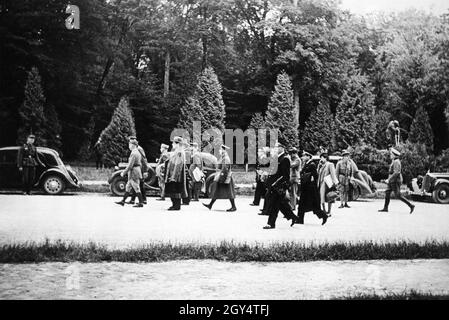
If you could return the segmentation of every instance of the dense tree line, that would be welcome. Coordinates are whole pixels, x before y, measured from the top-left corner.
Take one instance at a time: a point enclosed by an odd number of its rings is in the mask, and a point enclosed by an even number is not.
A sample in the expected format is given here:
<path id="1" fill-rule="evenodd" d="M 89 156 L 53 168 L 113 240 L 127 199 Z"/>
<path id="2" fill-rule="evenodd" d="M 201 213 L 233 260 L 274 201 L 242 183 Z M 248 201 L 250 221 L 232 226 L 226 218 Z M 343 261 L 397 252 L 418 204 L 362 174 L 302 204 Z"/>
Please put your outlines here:
<path id="1" fill-rule="evenodd" d="M 321 145 L 336 149 L 363 142 L 384 148 L 384 129 L 389 120 L 398 119 L 402 128 L 402 140 L 408 140 L 411 128 L 433 138 L 427 149 L 437 154 L 449 147 L 449 15 L 436 16 L 414 11 L 393 15 L 380 15 L 361 18 L 344 11 L 334 1 L 282 0 L 81 0 L 69 1 L 81 9 L 81 30 L 67 30 L 65 26 L 67 0 L 0 0 L 0 146 L 16 144 L 25 130 L 22 109 L 28 107 L 30 72 L 39 74 L 43 98 L 35 96 L 42 108 L 38 110 L 43 123 L 56 123 L 39 129 L 46 138 L 58 136 L 53 146 L 61 149 L 65 157 L 72 159 L 88 159 L 93 144 L 111 120 L 114 110 L 123 96 L 128 96 L 139 140 L 152 158 L 156 157 L 159 142 L 168 142 L 171 130 L 187 119 L 180 119 L 181 109 L 190 103 L 194 109 L 198 107 L 198 81 L 203 71 L 213 69 L 220 84 L 226 115 L 226 127 L 247 129 L 254 113 L 261 113 L 255 120 L 273 122 L 267 107 L 274 102 L 272 97 L 278 75 L 286 75 L 291 85 L 291 103 L 302 141 L 313 142 L 309 149 Z M 329 116 L 321 128 L 309 119 L 324 113 Z M 428 126 L 419 124 L 417 118 L 430 121 Z M 415 142 L 424 140 L 414 134 L 409 138 Z M 362 119 L 370 119 L 368 128 Z M 302 135 L 311 137 L 311 141 L 302 139 Z M 322 135 L 310 131 L 323 130 Z"/>

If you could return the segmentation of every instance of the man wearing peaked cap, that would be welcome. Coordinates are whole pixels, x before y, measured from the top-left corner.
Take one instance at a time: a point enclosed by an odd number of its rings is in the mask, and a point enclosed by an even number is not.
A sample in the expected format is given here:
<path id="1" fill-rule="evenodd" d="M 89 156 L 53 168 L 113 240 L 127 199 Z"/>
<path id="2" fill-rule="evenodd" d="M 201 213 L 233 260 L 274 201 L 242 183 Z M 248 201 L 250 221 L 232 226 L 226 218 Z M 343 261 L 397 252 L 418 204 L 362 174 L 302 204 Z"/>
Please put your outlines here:
<path id="1" fill-rule="evenodd" d="M 168 160 L 169 156 L 168 149 L 169 151 L 169 146 L 163 143 L 162 143 L 160 147 L 160 150 L 161 154 L 158 160 L 158 162 L 156 168 L 156 175 L 158 178 L 158 182 L 160 190 L 160 198 L 159 198 L 155 200 L 161 201 L 165 201 L 165 169 L 166 161 Z"/>
<path id="2" fill-rule="evenodd" d="M 166 162 L 165 175 L 164 179 L 165 183 L 165 194 L 170 197 L 172 202 L 172 206 L 167 209 L 171 211 L 175 210 L 177 211 L 181 209 L 181 202 L 183 198 L 187 198 L 186 180 L 185 159 L 185 154 L 183 146 L 183 141 L 182 137 L 177 136 L 173 138 L 172 148 L 172 152 L 170 152 L 168 159 Z"/>
<path id="3" fill-rule="evenodd" d="M 35 135 L 31 134 L 27 138 L 27 142 L 20 148 L 17 157 L 17 165 L 19 170 L 22 174 L 23 190 L 24 194 L 31 195 L 31 190 L 35 182 L 36 171 L 36 167 L 40 166 L 45 167 L 44 163 L 41 160 L 34 144 L 35 140 Z"/>
<path id="4" fill-rule="evenodd" d="M 403 180 L 401 170 L 400 152 L 392 147 L 390 151 L 392 162 L 390 166 L 389 172 L 389 176 L 387 180 L 387 184 L 388 184 L 387 188 L 385 192 L 385 199 L 384 208 L 378 211 L 381 212 L 388 212 L 388 207 L 390 202 L 391 194 L 393 191 L 396 197 L 410 207 L 410 214 L 412 214 L 414 210 L 415 206 L 402 196 L 400 190 L 401 185 Z"/>

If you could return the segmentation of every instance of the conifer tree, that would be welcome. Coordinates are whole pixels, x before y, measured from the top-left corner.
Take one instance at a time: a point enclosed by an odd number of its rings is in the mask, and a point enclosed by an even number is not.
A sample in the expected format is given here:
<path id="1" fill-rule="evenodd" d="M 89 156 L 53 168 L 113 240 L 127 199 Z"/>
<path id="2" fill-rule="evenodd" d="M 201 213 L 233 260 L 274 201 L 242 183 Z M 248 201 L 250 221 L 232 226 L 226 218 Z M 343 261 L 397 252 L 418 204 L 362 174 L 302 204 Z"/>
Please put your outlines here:
<path id="1" fill-rule="evenodd" d="M 104 162 L 106 166 L 113 166 L 129 155 L 128 142 L 128 137 L 136 135 L 135 125 L 133 115 L 131 110 L 129 107 L 129 102 L 127 97 L 122 97 L 117 108 L 115 109 L 110 122 L 108 126 L 104 129 L 100 135 L 101 141 L 101 149 L 104 155 Z"/>
<path id="2" fill-rule="evenodd" d="M 223 131 L 225 127 L 225 105 L 222 96 L 222 87 L 218 80 L 217 76 L 212 68 L 208 67 L 200 74 L 196 88 L 192 96 L 188 98 L 185 104 L 181 108 L 180 113 L 181 113 L 178 125 L 181 128 L 187 129 L 191 134 L 193 125 L 193 121 L 201 121 L 201 126 L 202 130 L 213 128 L 216 128 Z"/>
<path id="3" fill-rule="evenodd" d="M 360 74 L 355 74 L 350 76 L 340 102 L 337 107 L 336 118 L 336 138 L 339 148 L 345 148 L 362 143 L 370 144 L 374 142 L 375 134 L 375 127 L 373 119 L 375 113 L 373 89 L 366 77 Z"/>
<path id="4" fill-rule="evenodd" d="M 302 148 L 310 152 L 314 152 L 316 150 L 321 146 L 327 149 L 333 149 L 333 140 L 335 133 L 335 125 L 333 117 L 330 108 L 327 104 L 320 103 L 316 109 L 311 114 L 308 120 L 306 121 L 304 129 L 301 131 L 300 138 Z"/>
<path id="5" fill-rule="evenodd" d="M 432 153 L 434 148 L 434 144 L 433 140 L 434 138 L 428 115 L 426 111 L 423 107 L 419 107 L 416 113 L 413 121 L 411 125 L 408 140 L 413 143 L 425 144 L 428 153 Z"/>
<path id="6" fill-rule="evenodd" d="M 37 68 L 33 67 L 28 73 L 27 81 L 26 81 L 24 93 L 24 100 L 18 111 L 19 115 L 18 144 L 21 144 L 25 142 L 27 135 L 32 134 L 36 135 L 36 140 L 38 144 L 45 145 L 45 140 L 43 126 L 45 122 L 44 107 L 46 101 L 41 83 L 41 78 Z"/>
<path id="7" fill-rule="evenodd" d="M 266 117 L 267 126 L 272 129 L 278 129 L 278 138 L 286 143 L 288 148 L 289 147 L 297 146 L 298 142 L 298 119 L 297 119 L 294 105 L 293 96 L 292 84 L 288 75 L 284 70 L 278 75 L 276 85 L 269 102 Z"/>

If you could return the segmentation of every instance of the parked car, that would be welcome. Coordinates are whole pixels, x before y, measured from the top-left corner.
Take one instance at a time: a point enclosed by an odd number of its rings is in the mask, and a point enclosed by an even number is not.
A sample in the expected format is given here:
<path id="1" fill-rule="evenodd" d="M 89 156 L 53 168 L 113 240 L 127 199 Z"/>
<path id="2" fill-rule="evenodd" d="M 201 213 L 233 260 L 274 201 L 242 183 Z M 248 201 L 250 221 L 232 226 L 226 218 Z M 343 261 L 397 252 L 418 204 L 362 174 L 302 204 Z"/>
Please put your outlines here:
<path id="1" fill-rule="evenodd" d="M 412 191 L 411 194 L 412 198 L 417 199 L 428 197 L 432 198 L 434 202 L 442 204 L 449 204 L 449 173 L 432 173 L 428 172 L 424 177 L 421 176 L 412 180 L 408 187 Z"/>
<path id="2" fill-rule="evenodd" d="M 125 192 L 125 188 L 127 181 L 127 177 L 122 177 L 120 175 L 127 166 L 127 162 L 121 162 L 113 169 L 115 169 L 108 181 L 110 185 L 110 189 L 112 194 L 116 196 L 123 196 Z M 147 191 L 151 190 L 159 192 L 160 190 L 156 173 L 156 169 L 157 163 L 149 163 L 148 176 L 145 180 L 145 190 Z M 203 172 L 205 173 L 206 185 L 206 191 L 204 194 L 206 197 L 210 192 L 210 185 L 213 180 L 213 175 L 216 171 L 215 168 L 212 168 L 204 166 Z"/>
<path id="3" fill-rule="evenodd" d="M 78 188 L 79 180 L 77 177 L 75 172 L 68 166 L 64 165 L 57 151 L 49 148 L 41 147 L 37 147 L 38 154 L 45 167 L 39 166 L 36 169 L 36 180 L 34 186 L 42 189 L 45 193 L 54 195 L 63 193 L 67 188 Z M 18 168 L 17 161 L 17 157 L 20 147 L 15 146 L 13 147 L 8 147 L 0 148 L 0 189 L 20 189 L 22 185 L 22 176 Z"/>

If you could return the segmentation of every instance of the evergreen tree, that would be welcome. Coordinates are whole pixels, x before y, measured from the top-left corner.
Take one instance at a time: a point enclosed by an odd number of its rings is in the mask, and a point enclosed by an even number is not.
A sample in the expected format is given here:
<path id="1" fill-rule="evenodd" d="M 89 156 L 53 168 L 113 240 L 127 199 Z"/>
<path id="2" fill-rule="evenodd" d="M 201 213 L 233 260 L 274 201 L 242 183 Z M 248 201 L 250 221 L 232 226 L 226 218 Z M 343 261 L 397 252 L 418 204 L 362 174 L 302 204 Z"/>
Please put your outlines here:
<path id="1" fill-rule="evenodd" d="M 294 106 L 293 97 L 292 84 L 288 75 L 284 70 L 277 76 L 277 80 L 274 91 L 269 102 L 266 117 L 266 122 L 268 127 L 274 129 L 278 129 L 278 138 L 286 143 L 288 148 L 289 147 L 297 146 L 298 142 L 298 125 L 299 125 Z"/>
<path id="2" fill-rule="evenodd" d="M 307 121 L 306 121 L 304 129 L 301 132 L 300 139 L 302 148 L 310 152 L 314 152 L 316 150 L 321 146 L 327 149 L 333 149 L 334 145 L 335 127 L 334 119 L 329 106 L 325 104 L 320 103 L 316 109 L 312 113 Z"/>
<path id="3" fill-rule="evenodd" d="M 28 134 L 35 134 L 37 139 L 36 140 L 40 145 L 45 145 L 45 139 L 43 127 L 45 120 L 44 112 L 45 98 L 41 83 L 41 78 L 37 68 L 33 67 L 28 73 L 28 77 L 25 85 L 24 96 L 24 100 L 18 111 L 20 126 L 18 130 L 18 143 L 21 144 L 25 142 Z"/>
<path id="4" fill-rule="evenodd" d="M 375 111 L 373 89 L 366 77 L 360 74 L 355 74 L 350 76 L 340 102 L 337 107 L 336 118 L 336 140 L 340 148 L 346 148 L 361 143 L 366 143 L 370 144 L 374 142 L 375 132 L 375 128 L 373 118 Z"/>
<path id="5" fill-rule="evenodd" d="M 410 128 L 410 132 L 408 138 L 410 142 L 424 144 L 426 147 L 428 153 L 433 152 L 434 144 L 433 140 L 434 138 L 431 126 L 429 121 L 429 117 L 426 111 L 423 107 L 419 107 L 416 113 L 413 121 Z"/>
<path id="6" fill-rule="evenodd" d="M 266 124 L 266 122 L 264 116 L 263 117 L 262 113 L 255 113 L 252 117 L 248 128 L 257 129 L 265 128 Z"/>
<path id="7" fill-rule="evenodd" d="M 101 149 L 104 155 L 104 161 L 105 165 L 110 166 L 116 165 L 119 162 L 129 154 L 128 143 L 128 137 L 131 136 L 136 135 L 134 120 L 132 112 L 129 106 L 129 102 L 127 97 L 122 97 L 117 108 L 115 109 L 109 124 L 102 132 L 100 136 L 101 140 Z"/>
<path id="8" fill-rule="evenodd" d="M 181 113 L 178 125 L 181 128 L 187 129 L 191 134 L 193 125 L 193 121 L 201 121 L 201 126 L 202 130 L 213 128 L 216 128 L 223 131 L 225 127 L 225 107 L 222 96 L 222 87 L 218 80 L 217 76 L 212 68 L 208 67 L 200 74 L 196 88 L 192 96 L 188 98 L 185 104 L 181 108 L 180 113 Z"/>

